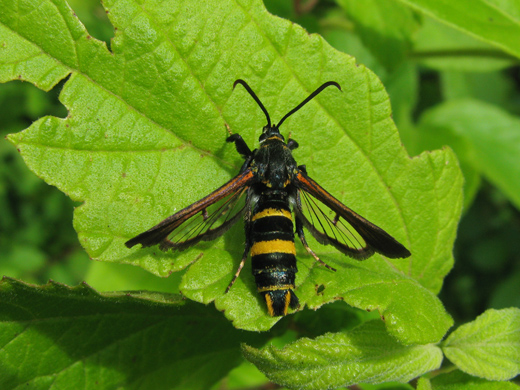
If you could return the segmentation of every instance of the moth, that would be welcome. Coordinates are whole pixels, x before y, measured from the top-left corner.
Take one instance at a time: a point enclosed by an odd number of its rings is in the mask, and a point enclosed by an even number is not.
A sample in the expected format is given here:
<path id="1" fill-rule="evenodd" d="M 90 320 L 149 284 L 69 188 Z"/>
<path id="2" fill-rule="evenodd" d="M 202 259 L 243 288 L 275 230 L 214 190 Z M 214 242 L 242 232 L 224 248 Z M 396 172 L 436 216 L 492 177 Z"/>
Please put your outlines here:
<path id="1" fill-rule="evenodd" d="M 272 124 L 268 112 L 258 97 L 244 80 L 238 79 L 233 86 L 242 85 L 256 102 L 265 115 L 267 122 L 260 135 L 258 149 L 251 150 L 239 134 L 231 134 L 226 141 L 234 143 L 237 151 L 245 160 L 239 173 L 229 181 L 203 198 L 172 215 L 153 227 L 126 242 L 128 249 L 140 243 L 144 247 L 158 245 L 161 250 L 183 250 L 203 241 L 213 240 L 225 233 L 236 222 L 243 219 L 245 230 L 245 246 L 243 255 L 237 271 L 226 289 L 227 293 L 239 275 L 249 255 L 258 292 L 265 300 L 268 313 L 272 316 L 282 316 L 299 307 L 299 300 L 294 292 L 297 269 L 295 239 L 296 235 L 309 254 L 321 264 L 335 272 L 335 269 L 325 264 L 307 244 L 305 233 L 306 229 L 320 244 L 331 245 L 344 254 L 358 260 L 364 260 L 377 252 L 389 258 L 405 258 L 411 255 L 410 251 L 386 232 L 341 203 L 308 175 L 305 165 L 297 165 L 292 153 L 299 145 L 294 139 L 285 140 L 279 130 L 283 122 L 326 88 L 332 86 L 342 90 L 338 83 L 331 81 L 324 83 L 281 119 L 278 124 Z"/>

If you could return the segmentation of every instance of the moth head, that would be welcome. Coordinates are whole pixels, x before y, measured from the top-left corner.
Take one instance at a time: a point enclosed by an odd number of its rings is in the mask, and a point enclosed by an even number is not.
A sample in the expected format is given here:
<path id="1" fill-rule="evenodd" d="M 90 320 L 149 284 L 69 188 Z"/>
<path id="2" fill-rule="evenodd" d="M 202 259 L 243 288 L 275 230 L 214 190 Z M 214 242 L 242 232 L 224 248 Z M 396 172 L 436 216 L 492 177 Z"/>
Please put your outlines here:
<path id="1" fill-rule="evenodd" d="M 259 138 L 260 143 L 261 143 L 267 139 L 273 138 L 277 138 L 284 142 L 285 142 L 285 138 L 281 134 L 277 125 L 271 125 L 269 124 L 263 127 L 263 131 Z"/>

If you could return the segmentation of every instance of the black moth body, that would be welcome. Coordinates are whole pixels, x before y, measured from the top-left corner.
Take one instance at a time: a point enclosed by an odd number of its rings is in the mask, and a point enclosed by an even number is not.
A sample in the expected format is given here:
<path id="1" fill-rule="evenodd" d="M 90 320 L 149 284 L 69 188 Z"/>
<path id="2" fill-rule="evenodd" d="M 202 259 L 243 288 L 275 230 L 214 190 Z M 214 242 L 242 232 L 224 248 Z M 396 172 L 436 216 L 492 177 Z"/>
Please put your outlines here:
<path id="1" fill-rule="evenodd" d="M 287 188 L 287 183 L 292 181 L 296 166 L 290 150 L 281 138 L 268 134 L 266 139 L 261 141 L 261 147 L 254 152 L 251 167 L 258 176 L 259 182 L 252 186 L 252 193 L 258 197 L 251 216 L 251 222 L 246 221 L 246 236 L 250 237 L 252 268 L 258 291 L 265 299 L 269 314 L 273 316 L 286 315 L 288 306 L 294 309 L 299 306 L 298 299 L 293 291 L 295 287 L 295 276 L 297 271 L 294 232 L 290 202 L 294 198 Z M 274 160 L 278 160 L 279 164 L 273 165 Z M 269 168 L 270 164 L 277 168 Z M 246 238 L 246 251 L 248 243 Z"/>
<path id="2" fill-rule="evenodd" d="M 355 259 L 363 260 L 377 252 L 389 258 L 405 258 L 411 255 L 407 249 L 386 232 L 362 217 L 341 203 L 307 175 L 305 165 L 298 166 L 291 153 L 299 145 L 291 138 L 287 143 L 278 130 L 282 123 L 328 86 L 340 87 L 336 82 L 326 82 L 281 119 L 278 125 L 272 124 L 268 112 L 258 98 L 245 81 L 238 79 L 234 85 L 241 84 L 253 98 L 265 114 L 267 122 L 259 139 L 260 147 L 252 152 L 240 135 L 232 134 L 227 138 L 227 142 L 234 142 L 238 153 L 242 155 L 245 161 L 238 175 L 209 195 L 169 217 L 157 225 L 126 242 L 126 246 L 130 248 L 137 244 L 147 247 L 159 244 L 161 250 L 183 250 L 201 241 L 213 240 L 224 233 L 243 216 L 245 227 L 245 250 L 237 271 L 227 288 L 226 292 L 232 287 L 250 253 L 252 261 L 252 269 L 259 294 L 264 298 L 270 316 L 282 316 L 287 314 L 289 308 L 297 309 L 300 303 L 294 291 L 297 268 L 294 236 L 297 235 L 305 248 L 316 260 L 329 269 L 336 271 L 324 263 L 308 246 L 305 238 L 304 227 L 322 244 L 333 246 L 341 252 Z"/>

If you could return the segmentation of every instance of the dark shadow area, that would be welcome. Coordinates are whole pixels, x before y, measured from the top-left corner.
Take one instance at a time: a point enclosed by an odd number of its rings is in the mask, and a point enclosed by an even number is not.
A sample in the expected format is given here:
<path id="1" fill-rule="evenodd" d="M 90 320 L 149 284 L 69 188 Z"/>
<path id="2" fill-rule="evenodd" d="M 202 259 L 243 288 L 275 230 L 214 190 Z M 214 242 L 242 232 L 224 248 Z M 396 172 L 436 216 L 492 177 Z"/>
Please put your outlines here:
<path id="1" fill-rule="evenodd" d="M 83 280 L 88 266 L 88 257 L 80 246 L 72 225 L 73 201 L 55 187 L 49 186 L 28 169 L 15 146 L 4 138 L 9 134 L 16 133 L 28 127 L 35 121 L 47 115 L 63 118 L 67 116 L 67 109 L 58 101 L 58 96 L 66 80 L 64 79 L 48 92 L 44 92 L 30 83 L 15 81 L 0 85 L 0 215 L 0 251 L 2 258 L 0 265 L 0 274 L 23 279 L 30 282 L 44 283 L 50 278 L 69 284 L 75 284 Z"/>

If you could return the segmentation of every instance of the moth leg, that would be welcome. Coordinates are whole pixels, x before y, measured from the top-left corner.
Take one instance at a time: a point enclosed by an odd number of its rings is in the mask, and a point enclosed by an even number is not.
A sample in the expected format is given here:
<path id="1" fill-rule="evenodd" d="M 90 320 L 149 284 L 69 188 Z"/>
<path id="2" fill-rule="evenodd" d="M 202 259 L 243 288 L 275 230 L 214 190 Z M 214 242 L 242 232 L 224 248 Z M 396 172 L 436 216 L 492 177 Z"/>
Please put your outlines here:
<path id="1" fill-rule="evenodd" d="M 243 158 L 247 160 L 252 156 L 252 152 L 246 143 L 243 139 L 238 133 L 234 133 L 229 136 L 226 140 L 226 142 L 234 142 L 237 151 Z"/>
<path id="2" fill-rule="evenodd" d="M 289 139 L 287 143 L 287 146 L 291 151 L 297 149 L 299 145 L 294 139 Z"/>
<path id="3" fill-rule="evenodd" d="M 235 282 L 239 275 L 246 261 L 249 254 L 250 249 L 250 245 L 246 245 L 246 246 L 242 259 L 236 272 L 232 280 L 225 290 L 225 293 L 229 293 L 228 292 Z"/>
<path id="4" fill-rule="evenodd" d="M 295 224 L 296 232 L 298 235 L 302 244 L 309 254 L 313 256 L 317 262 L 324 266 L 328 269 L 332 271 L 336 272 L 336 269 L 330 266 L 320 259 L 315 253 L 308 245 L 304 234 L 303 225 L 300 218 L 296 215 L 295 218 Z M 299 194 L 297 198 L 298 200 L 296 201 L 300 202 L 299 198 Z"/>
<path id="5" fill-rule="evenodd" d="M 232 280 L 224 292 L 227 293 L 233 285 L 238 277 L 246 261 L 250 251 L 252 243 L 251 242 L 251 235 L 250 231 L 251 227 L 251 223 L 249 222 L 251 217 L 251 190 L 249 189 L 247 194 L 244 219 L 245 233 L 246 240 L 244 252 L 241 261 L 237 270 Z"/>

